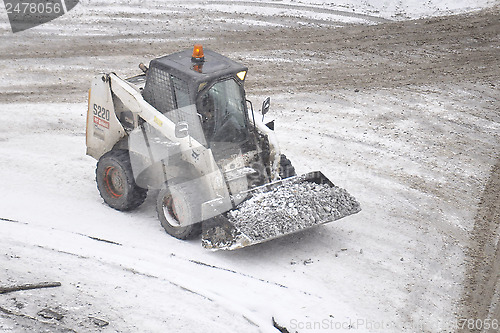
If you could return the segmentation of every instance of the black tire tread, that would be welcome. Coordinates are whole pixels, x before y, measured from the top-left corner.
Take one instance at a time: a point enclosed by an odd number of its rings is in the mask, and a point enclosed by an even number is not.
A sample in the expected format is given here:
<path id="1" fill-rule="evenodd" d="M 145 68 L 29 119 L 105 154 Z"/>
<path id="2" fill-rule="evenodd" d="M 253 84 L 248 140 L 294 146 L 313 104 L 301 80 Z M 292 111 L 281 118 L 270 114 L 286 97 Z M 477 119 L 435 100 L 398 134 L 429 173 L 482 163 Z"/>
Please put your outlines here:
<path id="1" fill-rule="evenodd" d="M 291 177 L 296 176 L 296 172 L 291 162 L 286 156 L 285 154 L 281 154 L 280 156 L 279 175 L 281 179 L 283 179 Z"/>
<path id="2" fill-rule="evenodd" d="M 169 224 L 164 217 L 162 211 L 163 207 L 160 199 L 163 199 L 163 195 L 164 189 L 159 194 L 156 207 L 158 215 L 160 221 L 162 226 L 168 234 L 176 238 L 183 240 L 193 239 L 198 237 L 202 231 L 202 222 L 200 222 L 183 227 L 174 227 Z M 184 194 L 188 198 L 193 198 L 197 196 L 197 190 L 191 186 L 187 186 L 187 182 L 184 182 L 177 180 L 177 183 L 174 179 L 174 181 L 170 181 L 170 186 L 174 186 L 178 188 L 180 192 Z M 197 206 L 198 202 L 194 202 L 189 201 L 191 207 L 191 211 L 194 215 L 198 210 Z M 195 215 L 194 218 L 199 219 L 202 217 Z"/>
<path id="3" fill-rule="evenodd" d="M 136 183 L 134 178 L 131 164 L 128 150 L 115 149 L 104 154 L 98 161 L 96 171 L 96 181 L 99 192 L 104 201 L 111 207 L 117 210 L 124 211 L 129 211 L 137 208 L 146 200 L 148 189 L 141 188 Z M 116 163 L 121 167 L 125 174 L 127 186 L 127 192 L 124 200 L 117 201 L 110 197 L 107 192 L 102 183 L 102 172 L 111 161 Z"/>

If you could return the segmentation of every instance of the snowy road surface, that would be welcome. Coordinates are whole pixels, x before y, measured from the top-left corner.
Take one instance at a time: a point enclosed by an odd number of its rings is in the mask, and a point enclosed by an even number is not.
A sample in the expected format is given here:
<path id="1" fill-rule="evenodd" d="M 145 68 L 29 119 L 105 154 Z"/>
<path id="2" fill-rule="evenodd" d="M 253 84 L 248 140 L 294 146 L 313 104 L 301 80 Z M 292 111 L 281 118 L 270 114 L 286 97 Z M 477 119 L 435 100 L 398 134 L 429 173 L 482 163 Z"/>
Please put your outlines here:
<path id="1" fill-rule="evenodd" d="M 7 23 L 0 25 L 0 261 L 0 285 L 60 281 L 61 287 L 0 294 L 0 332 L 99 332 L 276 332 L 273 321 L 293 332 L 415 332 L 454 331 L 454 320 L 462 318 L 499 319 L 498 248 L 498 169 L 500 138 L 500 103 L 498 98 L 500 31 L 498 7 L 472 14 L 408 21 L 402 18 L 447 13 L 432 6 L 414 11 L 415 3 L 410 1 L 399 9 L 373 5 L 321 6 L 312 2 L 268 2 L 260 7 L 247 1 L 228 11 L 218 2 L 183 4 L 152 2 L 144 7 L 133 1 L 126 3 L 81 2 L 71 13 L 53 22 L 19 34 L 11 34 Z M 100 71 L 113 71 L 122 77 L 136 73 L 137 64 L 159 55 L 190 47 L 194 41 L 249 65 L 247 96 L 258 104 L 268 95 L 272 98 L 271 114 L 281 146 L 300 174 L 319 169 L 337 185 L 348 190 L 362 204 L 363 211 L 345 219 L 281 239 L 232 252 L 209 252 L 200 247 L 200 240 L 183 242 L 166 235 L 156 217 L 153 192 L 142 207 L 131 213 L 116 212 L 102 203 L 94 182 L 95 160 L 85 155 L 85 128 L 86 96 L 91 76 Z M 44 318 L 37 314 L 46 307 L 64 315 L 61 320 Z M 492 1 L 477 2 L 476 8 L 492 6 Z M 339 15 L 338 11 L 353 12 L 360 15 Z M 488 297 L 478 297 L 476 286 Z"/>

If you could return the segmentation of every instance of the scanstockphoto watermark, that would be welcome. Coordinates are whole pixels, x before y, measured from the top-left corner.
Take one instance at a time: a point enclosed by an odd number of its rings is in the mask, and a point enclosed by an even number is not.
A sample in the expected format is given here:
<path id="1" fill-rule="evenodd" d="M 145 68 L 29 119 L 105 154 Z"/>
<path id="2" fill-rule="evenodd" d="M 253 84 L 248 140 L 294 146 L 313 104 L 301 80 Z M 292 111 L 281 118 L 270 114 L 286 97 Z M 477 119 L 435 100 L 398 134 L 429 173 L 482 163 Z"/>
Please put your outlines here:
<path id="1" fill-rule="evenodd" d="M 12 31 L 14 33 L 26 30 L 51 21 L 65 14 L 72 9 L 78 4 L 79 0 L 4 0 L 4 5 L 8 16 Z"/>
<path id="2" fill-rule="evenodd" d="M 406 330 L 410 329 L 416 331 L 423 331 L 427 330 L 434 331 L 455 331 L 459 329 L 478 329 L 480 328 L 491 329 L 496 332 L 500 332 L 500 322 L 496 319 L 457 319 L 446 321 L 442 321 L 430 323 L 424 320 L 418 321 L 400 322 L 396 322 L 389 320 L 374 320 L 362 318 L 355 319 L 337 320 L 333 318 L 329 318 L 318 321 L 302 321 L 295 319 L 291 319 L 287 328 L 304 332 L 309 330 L 314 331 L 320 331 L 322 330 L 331 332 L 348 330 L 373 331 L 391 331 Z"/>
<path id="3" fill-rule="evenodd" d="M 289 328 L 293 330 L 323 330 L 327 331 L 344 330 L 354 330 L 358 329 L 367 330 L 379 330 L 388 329 L 394 327 L 392 322 L 388 322 L 371 320 L 367 319 L 361 319 L 350 320 L 352 319 L 344 320 L 336 320 L 332 318 L 328 318 L 320 321 L 302 321 L 295 319 L 290 320 Z"/>

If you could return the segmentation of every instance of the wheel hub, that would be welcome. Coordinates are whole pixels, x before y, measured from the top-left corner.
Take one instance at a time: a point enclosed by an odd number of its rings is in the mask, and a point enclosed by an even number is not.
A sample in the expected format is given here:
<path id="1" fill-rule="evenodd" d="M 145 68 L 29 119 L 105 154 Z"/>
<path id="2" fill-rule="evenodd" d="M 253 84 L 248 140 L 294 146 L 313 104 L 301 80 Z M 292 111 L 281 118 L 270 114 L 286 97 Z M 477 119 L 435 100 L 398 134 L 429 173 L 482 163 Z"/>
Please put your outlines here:
<path id="1" fill-rule="evenodd" d="M 123 176 L 120 171 L 113 167 L 108 167 L 105 171 L 104 178 L 106 186 L 106 190 L 107 190 L 109 194 L 116 198 L 118 198 L 124 195 L 124 181 Z"/>

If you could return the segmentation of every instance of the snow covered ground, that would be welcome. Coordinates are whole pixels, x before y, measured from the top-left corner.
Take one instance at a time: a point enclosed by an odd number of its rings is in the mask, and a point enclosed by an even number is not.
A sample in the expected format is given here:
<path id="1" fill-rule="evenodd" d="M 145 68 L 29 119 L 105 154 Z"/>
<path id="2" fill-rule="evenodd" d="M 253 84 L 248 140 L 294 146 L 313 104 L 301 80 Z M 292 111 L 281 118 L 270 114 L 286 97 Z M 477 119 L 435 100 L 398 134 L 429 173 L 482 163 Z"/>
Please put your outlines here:
<path id="1" fill-rule="evenodd" d="M 93 327 L 86 317 L 95 316 L 110 322 L 114 330 L 155 332 L 163 329 L 193 331 L 205 326 L 206 331 L 247 331 L 270 328 L 271 318 L 290 328 L 319 323 L 332 330 L 342 323 L 355 323 L 361 331 L 379 331 L 369 328 L 384 321 L 387 331 L 397 332 L 405 325 L 424 325 L 432 333 L 440 325 L 451 325 L 453 302 L 460 297 L 463 254 L 456 240 L 465 238 L 474 212 L 466 208 L 475 202 L 461 203 L 439 193 L 426 195 L 418 190 L 419 182 L 433 182 L 437 190 L 453 185 L 452 175 L 465 178 L 469 191 L 478 192 L 477 184 L 487 175 L 493 156 L 462 151 L 452 165 L 439 146 L 451 138 L 443 138 L 428 146 L 427 122 L 444 121 L 450 132 L 460 133 L 468 143 L 473 140 L 484 150 L 493 152 L 492 135 L 500 130 L 500 124 L 452 112 L 437 94 L 398 107 L 384 91 L 371 95 L 322 98 L 305 112 L 296 108 L 312 95 L 292 97 L 276 96 L 276 103 L 283 111 L 279 118 L 278 131 L 282 144 L 301 172 L 320 169 L 340 185 L 350 190 L 362 203 L 364 211 L 355 216 L 299 234 L 235 252 L 208 252 L 199 247 L 199 241 L 181 242 L 166 235 L 157 221 L 152 200 L 133 213 L 123 213 L 112 210 L 103 204 L 94 186 L 94 160 L 84 155 L 85 104 L 2 104 L 1 122 L 2 190 L 2 217 L 19 222 L 0 221 L 2 230 L 2 263 L 8 278 L 3 283 L 54 280 L 63 282 L 62 290 L 28 291 L 2 297 L 2 306 L 13 308 L 20 302 L 29 310 L 35 298 L 37 306 L 62 307 L 68 319 L 82 322 L 86 331 Z M 409 115 L 394 124 L 395 128 L 384 128 L 386 121 L 374 124 L 385 116 L 405 113 Z M 336 109 L 336 127 L 317 119 L 317 113 Z M 411 124 L 413 140 L 394 140 L 393 135 L 409 136 L 407 124 Z M 423 118 L 420 113 L 422 105 L 433 106 Z M 456 235 L 455 242 L 446 237 L 447 232 Z M 463 97 L 453 92 L 451 101 Z M 486 131 L 478 137 L 476 126 Z M 414 178 L 408 185 L 401 178 Z M 13 118 L 13 114 L 31 116 Z M 371 114 L 360 120 L 359 114 Z M 8 320 L 2 328 L 10 328 Z M 377 103 L 367 105 L 366 99 Z"/>
<path id="2" fill-rule="evenodd" d="M 464 39 L 469 46 L 453 51 L 464 56 L 475 47 L 483 51 L 477 63 L 469 63 L 471 73 L 457 68 L 448 76 L 439 61 L 451 53 L 428 38 L 429 47 L 399 50 L 396 40 L 377 54 L 379 35 L 392 36 L 418 23 L 374 30 L 371 38 L 350 39 L 350 33 L 359 34 L 368 28 L 351 29 L 351 23 L 373 23 L 466 11 L 495 5 L 493 1 L 397 1 L 357 1 L 330 3 L 311 1 L 234 2 L 215 1 L 182 3 L 151 1 L 146 5 L 139 1 L 83 1 L 64 18 L 13 36 L 6 22 L 0 23 L 0 100 L 0 286 L 45 281 L 61 281 L 62 287 L 0 294 L 0 332 L 46 331 L 69 332 L 276 332 L 273 321 L 293 332 L 429 332 L 454 331 L 453 323 L 459 314 L 466 271 L 466 250 L 483 190 L 499 157 L 498 72 L 485 64 L 495 63 L 490 54 L 499 47 L 498 39 L 485 43 L 473 33 Z M 364 211 L 345 219 L 281 239 L 232 252 L 209 252 L 200 247 L 200 240 L 183 242 L 166 235 L 156 217 L 153 192 L 138 210 L 128 213 L 114 211 L 103 203 L 94 185 L 95 160 L 85 155 L 85 99 L 90 77 L 100 70 L 115 71 L 123 76 L 134 73 L 139 60 L 189 46 L 195 40 L 205 41 L 213 49 L 236 58 L 249 66 L 248 95 L 255 103 L 270 95 L 280 145 L 300 173 L 319 170 L 358 199 Z M 65 315 L 62 320 L 45 319 L 36 314 L 46 307 Z M 257 37 L 263 35 L 277 44 L 290 45 L 289 53 L 283 54 Z M 328 34 L 337 44 L 327 51 L 321 49 Z M 291 40 L 286 31 L 294 30 L 306 39 Z M 290 80 L 288 73 L 293 69 L 300 73 Z M 416 69 L 402 73 L 398 65 Z M 323 70 L 335 67 L 336 77 Z M 94 317 L 110 323 L 103 328 Z M 332 27 L 344 26 L 338 36 Z M 357 43 L 352 52 L 346 44 Z M 388 58 L 391 54 L 407 63 Z"/>
<path id="3" fill-rule="evenodd" d="M 205 19 L 213 20 L 223 26 L 261 26 L 276 27 L 318 25 L 327 25 L 342 26 L 346 24 L 370 24 L 383 22 L 389 20 L 404 20 L 468 12 L 499 5 L 499 0 L 430 0 L 426 1 L 408 0 L 391 1 L 385 0 L 368 1 L 364 0 L 347 0 L 332 2 L 316 0 L 271 0 L 232 1 L 226 0 L 194 1 L 179 2 L 175 1 L 151 0 L 146 4 L 141 0 L 81 0 L 78 6 L 67 15 L 36 29 L 41 32 L 45 31 L 49 33 L 64 28 L 63 34 L 88 34 L 105 36 L 108 26 L 122 25 L 122 33 L 127 34 L 131 30 L 149 28 L 163 24 L 162 28 L 172 32 L 189 29 L 197 30 L 214 29 L 213 26 L 203 26 L 203 20 L 197 22 L 192 19 L 197 15 L 188 15 L 188 20 L 182 13 L 202 12 Z M 6 18 L 0 22 L 0 27 L 6 28 L 9 26 L 4 7 L 0 7 L 0 14 Z M 111 18 L 116 18 L 111 22 L 105 22 Z M 165 22 L 166 13 L 169 19 Z"/>

